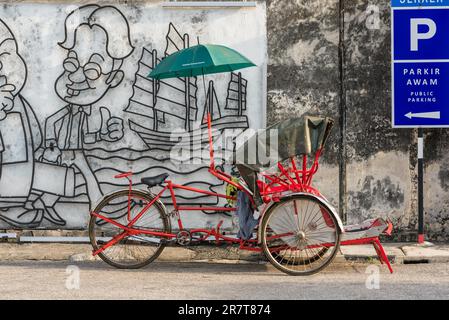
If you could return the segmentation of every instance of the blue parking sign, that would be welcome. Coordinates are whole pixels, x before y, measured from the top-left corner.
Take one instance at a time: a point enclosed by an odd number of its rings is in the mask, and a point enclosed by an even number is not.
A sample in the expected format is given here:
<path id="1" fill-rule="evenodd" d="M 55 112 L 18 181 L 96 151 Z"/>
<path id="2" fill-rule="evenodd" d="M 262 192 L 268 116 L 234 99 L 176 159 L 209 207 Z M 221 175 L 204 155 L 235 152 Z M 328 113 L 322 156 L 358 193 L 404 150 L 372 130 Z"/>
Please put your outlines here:
<path id="1" fill-rule="evenodd" d="M 392 16 L 392 121 L 393 127 L 400 128 L 431 127 L 449 127 L 449 0 L 391 0 Z"/>

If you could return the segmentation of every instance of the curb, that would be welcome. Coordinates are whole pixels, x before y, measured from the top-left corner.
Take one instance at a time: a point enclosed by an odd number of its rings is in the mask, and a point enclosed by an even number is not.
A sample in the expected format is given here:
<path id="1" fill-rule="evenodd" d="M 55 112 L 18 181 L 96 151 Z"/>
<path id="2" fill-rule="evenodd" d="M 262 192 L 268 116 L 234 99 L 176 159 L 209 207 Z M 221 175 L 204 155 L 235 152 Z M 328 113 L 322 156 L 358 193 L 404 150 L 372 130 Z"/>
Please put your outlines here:
<path id="1" fill-rule="evenodd" d="M 427 243 L 423 245 L 406 245 L 401 247 L 401 248 L 405 255 L 404 264 L 430 263 L 449 263 L 449 251 L 447 246 L 441 247 L 443 246 L 434 245 L 430 243 Z"/>
<path id="2" fill-rule="evenodd" d="M 40 260 L 53 261 L 87 262 L 92 261 L 100 261 L 100 257 L 93 257 L 91 254 L 92 247 L 88 244 L 46 243 L 28 243 L 24 244 L 10 243 L 0 243 L 0 261 Z M 167 247 L 156 261 L 163 262 L 194 262 L 238 264 L 263 264 L 268 262 L 262 253 L 247 251 L 242 251 L 235 247 L 196 246 L 192 247 Z M 391 264 L 445 263 L 449 263 L 449 246 L 429 246 L 425 247 L 408 244 L 400 246 L 390 244 L 386 244 L 385 249 Z M 376 254 L 371 246 L 349 246 L 340 248 L 340 251 L 334 259 L 334 263 L 362 262 L 367 263 L 379 262 Z"/>

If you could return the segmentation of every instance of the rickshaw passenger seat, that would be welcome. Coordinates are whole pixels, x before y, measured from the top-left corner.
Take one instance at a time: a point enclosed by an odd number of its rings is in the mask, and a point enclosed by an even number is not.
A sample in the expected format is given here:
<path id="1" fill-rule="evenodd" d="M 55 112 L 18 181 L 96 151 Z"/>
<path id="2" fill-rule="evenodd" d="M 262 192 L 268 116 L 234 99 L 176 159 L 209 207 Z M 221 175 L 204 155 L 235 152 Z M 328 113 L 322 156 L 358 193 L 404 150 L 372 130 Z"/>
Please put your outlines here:
<path id="1" fill-rule="evenodd" d="M 162 184 L 168 178 L 169 174 L 168 173 L 164 173 L 159 175 L 151 177 L 146 177 L 141 179 L 141 182 L 149 187 L 154 187 L 154 186 Z"/>

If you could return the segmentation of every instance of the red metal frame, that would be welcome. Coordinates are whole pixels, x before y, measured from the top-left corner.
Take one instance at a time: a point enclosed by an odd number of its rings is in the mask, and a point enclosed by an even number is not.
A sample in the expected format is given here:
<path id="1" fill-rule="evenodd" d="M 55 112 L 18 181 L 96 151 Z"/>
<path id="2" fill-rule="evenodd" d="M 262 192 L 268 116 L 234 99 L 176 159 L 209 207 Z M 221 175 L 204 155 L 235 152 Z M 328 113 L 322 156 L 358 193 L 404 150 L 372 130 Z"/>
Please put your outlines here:
<path id="1" fill-rule="evenodd" d="M 165 181 L 162 189 L 141 211 L 135 218 L 131 219 L 130 213 L 131 209 L 132 172 L 127 172 L 115 176 L 115 178 L 126 178 L 129 182 L 128 213 L 128 225 L 123 225 L 96 212 L 90 213 L 95 216 L 124 230 L 93 253 L 95 256 L 129 235 L 144 234 L 169 239 L 177 238 L 177 234 L 148 230 L 133 229 L 133 225 L 144 215 L 155 202 L 159 200 L 168 189 L 177 219 L 179 230 L 184 229 L 179 211 L 204 211 L 231 212 L 236 210 L 235 208 L 212 206 L 188 206 L 178 205 L 175 190 L 179 189 L 229 200 L 237 200 L 227 195 L 182 185 L 176 184 L 169 180 Z M 277 165 L 279 173 L 275 174 L 265 173 L 260 173 L 261 180 L 257 182 L 264 204 L 273 201 L 278 201 L 284 192 L 306 192 L 314 195 L 321 196 L 320 192 L 311 186 L 312 178 L 319 168 L 318 161 L 321 155 L 321 150 L 318 150 L 312 160 L 312 164 L 308 167 L 309 159 L 306 154 L 302 156 L 302 166 L 298 170 L 297 157 L 293 157 L 289 159 L 290 166 L 286 167 L 281 163 Z M 242 240 L 225 236 L 220 230 L 223 220 L 214 228 L 208 229 L 201 228 L 189 230 L 192 235 L 199 235 L 198 241 L 203 241 L 213 236 L 217 244 L 224 242 L 231 244 L 239 244 L 240 249 L 260 252 L 262 250 L 258 244 L 258 239 Z M 208 172 L 219 179 L 234 186 L 239 190 L 248 193 L 250 193 L 238 183 L 234 182 L 230 176 L 215 167 L 211 122 L 211 115 L 207 114 L 209 141 L 210 163 Z M 340 245 L 373 244 L 381 262 L 386 264 L 391 272 L 393 272 L 387 257 L 378 237 L 342 241 Z M 252 194 L 250 199 L 254 205 Z"/>
<path id="2" fill-rule="evenodd" d="M 372 244 L 375 250 L 380 262 L 383 264 L 385 263 L 391 273 L 393 273 L 393 270 L 386 253 L 378 237 L 372 237 L 370 238 L 366 238 L 358 239 L 343 241 L 339 244 L 342 246 L 355 245 Z"/>

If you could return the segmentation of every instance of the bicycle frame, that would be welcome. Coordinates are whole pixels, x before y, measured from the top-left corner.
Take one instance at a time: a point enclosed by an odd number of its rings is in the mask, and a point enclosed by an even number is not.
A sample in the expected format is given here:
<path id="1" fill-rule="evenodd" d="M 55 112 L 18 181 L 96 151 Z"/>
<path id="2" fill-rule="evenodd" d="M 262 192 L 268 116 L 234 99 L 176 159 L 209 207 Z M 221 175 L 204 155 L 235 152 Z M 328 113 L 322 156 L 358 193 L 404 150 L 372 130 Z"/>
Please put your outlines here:
<path id="1" fill-rule="evenodd" d="M 212 206 L 205 207 L 200 205 L 196 206 L 184 206 L 177 203 L 175 190 L 179 189 L 226 199 L 236 200 L 236 198 L 222 194 L 182 185 L 175 184 L 170 181 L 166 181 L 161 191 L 154 195 L 154 198 L 132 219 L 130 219 L 130 195 L 128 198 L 128 219 L 129 223 L 126 225 L 121 224 L 100 214 L 95 212 L 90 213 L 96 217 L 114 225 L 119 228 L 123 229 L 123 232 L 109 241 L 99 249 L 93 253 L 94 256 L 112 246 L 128 235 L 134 235 L 138 234 L 149 235 L 169 239 L 177 238 L 177 233 L 169 233 L 147 230 L 137 230 L 132 228 L 135 223 L 161 198 L 164 193 L 168 190 L 173 203 L 173 213 L 175 213 L 179 231 L 184 229 L 179 211 L 200 211 L 205 210 L 209 211 L 230 212 L 235 211 L 235 208 Z M 204 241 L 210 237 L 214 237 L 217 244 L 223 241 L 231 243 L 240 243 L 240 248 L 244 249 L 260 251 L 260 248 L 248 247 L 244 243 L 255 243 L 257 240 L 251 240 L 245 241 L 235 238 L 225 236 L 220 230 L 223 220 L 221 220 L 216 228 L 208 229 L 199 228 L 189 230 L 191 234 L 203 234 L 197 241 Z M 126 177 L 129 181 L 129 190 L 132 191 L 132 181 L 131 177 L 132 173 L 128 173 L 115 176 L 118 178 Z"/>
<path id="2" fill-rule="evenodd" d="M 183 211 L 198 211 L 235 212 L 236 208 L 223 207 L 219 206 L 183 205 L 179 205 L 176 198 L 176 189 L 186 190 L 191 192 L 235 201 L 236 197 L 231 197 L 224 194 L 209 191 L 187 186 L 176 184 L 168 179 L 162 186 L 162 190 L 152 196 L 154 197 L 132 220 L 130 215 L 131 203 L 132 179 L 132 172 L 125 172 L 114 177 L 117 178 L 126 178 L 129 182 L 128 213 L 128 225 L 123 225 L 96 212 L 92 212 L 91 214 L 122 229 L 124 231 L 113 238 L 92 254 L 96 255 L 101 252 L 112 246 L 128 235 L 144 234 L 164 238 L 168 240 L 176 238 L 178 234 L 172 233 L 167 233 L 149 230 L 139 230 L 133 229 L 133 225 L 159 200 L 168 189 L 172 202 L 174 214 L 176 218 L 179 230 L 184 230 L 182 220 L 179 213 Z M 295 157 L 290 158 L 290 167 L 287 168 L 280 163 L 278 163 L 279 174 L 260 173 L 260 177 L 268 181 L 257 180 L 261 195 L 265 204 L 279 201 L 281 195 L 287 192 L 308 192 L 318 196 L 321 196 L 318 190 L 314 189 L 311 185 L 313 175 L 318 171 L 318 161 L 321 154 L 321 150 L 319 150 L 313 159 L 313 163 L 309 169 L 307 166 L 308 159 L 306 154 L 302 156 L 302 168 L 298 169 Z M 197 241 L 203 241 L 211 237 L 215 238 L 217 245 L 223 241 L 232 244 L 240 244 L 240 249 L 255 251 L 262 251 L 258 244 L 258 239 L 244 240 L 226 236 L 219 230 L 224 222 L 222 219 L 215 228 L 207 229 L 201 228 L 189 230 L 190 234 L 202 234 Z M 239 190 L 248 194 L 251 202 L 254 206 L 254 200 L 250 192 L 240 184 L 233 181 L 231 176 L 222 171 L 218 170 L 215 165 L 211 123 L 211 116 L 208 112 L 207 116 L 209 143 L 210 161 L 208 172 L 218 179 L 234 186 Z"/>

